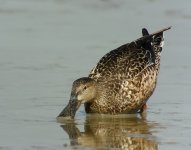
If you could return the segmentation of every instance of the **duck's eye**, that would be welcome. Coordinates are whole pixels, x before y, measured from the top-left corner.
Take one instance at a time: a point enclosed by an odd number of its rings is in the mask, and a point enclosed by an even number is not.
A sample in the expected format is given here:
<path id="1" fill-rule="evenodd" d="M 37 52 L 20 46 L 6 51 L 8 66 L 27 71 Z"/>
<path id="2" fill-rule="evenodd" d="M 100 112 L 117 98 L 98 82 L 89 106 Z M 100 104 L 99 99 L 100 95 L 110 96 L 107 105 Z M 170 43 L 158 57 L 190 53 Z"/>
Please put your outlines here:
<path id="1" fill-rule="evenodd" d="M 87 88 L 87 86 L 84 86 L 84 90 L 88 89 Z"/>

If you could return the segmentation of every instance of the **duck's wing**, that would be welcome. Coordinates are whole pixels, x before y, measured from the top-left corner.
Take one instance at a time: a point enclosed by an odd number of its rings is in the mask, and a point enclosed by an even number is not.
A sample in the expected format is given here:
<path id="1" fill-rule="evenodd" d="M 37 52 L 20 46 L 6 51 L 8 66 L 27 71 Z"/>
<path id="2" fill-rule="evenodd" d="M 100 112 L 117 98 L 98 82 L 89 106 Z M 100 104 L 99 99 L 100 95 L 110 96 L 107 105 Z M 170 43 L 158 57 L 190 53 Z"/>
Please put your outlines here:
<path id="1" fill-rule="evenodd" d="M 148 32 L 146 29 L 142 29 L 142 31 L 143 37 L 140 38 L 130 43 L 123 45 L 118 48 L 111 51 L 101 58 L 101 59 L 96 66 L 97 67 L 94 67 L 90 73 L 89 77 L 94 79 L 97 80 L 103 80 L 109 78 L 113 78 L 117 79 L 122 78 L 131 79 L 135 77 L 148 67 L 152 65 L 155 65 L 155 53 L 153 47 L 154 45 L 159 46 L 160 46 L 162 41 L 163 41 L 163 35 L 162 33 L 167 30 L 171 28 L 170 27 L 159 31 L 152 34 L 148 34 Z"/>
<path id="2" fill-rule="evenodd" d="M 98 63 L 93 69 L 90 73 L 89 77 L 95 79 L 95 80 L 99 79 L 102 80 L 105 78 L 117 78 L 124 77 L 127 79 L 133 78 L 133 77 L 139 73 L 148 66 L 153 64 L 151 55 L 150 51 L 143 49 L 129 48 L 129 44 L 126 44 L 110 52 L 103 57 L 101 59 Z"/>

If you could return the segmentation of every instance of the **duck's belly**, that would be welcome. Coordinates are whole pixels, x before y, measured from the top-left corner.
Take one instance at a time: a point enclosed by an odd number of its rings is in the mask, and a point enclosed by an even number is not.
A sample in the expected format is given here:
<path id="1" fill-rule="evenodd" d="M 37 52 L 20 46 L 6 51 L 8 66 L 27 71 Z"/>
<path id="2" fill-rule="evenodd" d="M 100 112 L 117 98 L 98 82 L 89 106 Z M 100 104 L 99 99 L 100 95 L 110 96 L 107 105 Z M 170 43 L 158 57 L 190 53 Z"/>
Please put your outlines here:
<path id="1" fill-rule="evenodd" d="M 112 90 L 108 93 L 106 97 L 101 99 L 97 99 L 90 103 L 86 103 L 85 105 L 85 109 L 87 113 L 101 113 L 110 114 L 129 113 L 135 113 L 142 108 L 142 106 L 146 103 L 148 99 L 152 94 L 153 93 L 156 86 L 157 74 L 157 72 L 148 71 L 147 73 L 144 73 L 139 76 L 138 76 L 133 80 L 125 80 L 120 83 L 120 86 L 118 92 L 112 91 Z"/>

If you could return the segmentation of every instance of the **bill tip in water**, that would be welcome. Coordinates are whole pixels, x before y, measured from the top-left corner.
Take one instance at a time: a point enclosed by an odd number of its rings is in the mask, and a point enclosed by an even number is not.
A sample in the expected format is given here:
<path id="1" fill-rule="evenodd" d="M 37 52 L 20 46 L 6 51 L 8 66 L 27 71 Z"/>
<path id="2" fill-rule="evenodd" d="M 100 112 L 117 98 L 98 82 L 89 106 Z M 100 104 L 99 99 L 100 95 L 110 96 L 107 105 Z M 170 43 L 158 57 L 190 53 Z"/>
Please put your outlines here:
<path id="1" fill-rule="evenodd" d="M 58 122 L 69 121 L 74 120 L 74 117 L 70 116 L 57 116 L 56 118 Z"/>
<path id="2" fill-rule="evenodd" d="M 65 120 L 73 120 L 75 116 L 76 112 L 78 109 L 81 103 L 81 102 L 76 100 L 76 97 L 72 98 L 69 100 L 69 102 L 66 107 L 62 110 L 60 114 L 58 115 L 57 120 L 59 119 L 60 121 L 60 119 Z"/>

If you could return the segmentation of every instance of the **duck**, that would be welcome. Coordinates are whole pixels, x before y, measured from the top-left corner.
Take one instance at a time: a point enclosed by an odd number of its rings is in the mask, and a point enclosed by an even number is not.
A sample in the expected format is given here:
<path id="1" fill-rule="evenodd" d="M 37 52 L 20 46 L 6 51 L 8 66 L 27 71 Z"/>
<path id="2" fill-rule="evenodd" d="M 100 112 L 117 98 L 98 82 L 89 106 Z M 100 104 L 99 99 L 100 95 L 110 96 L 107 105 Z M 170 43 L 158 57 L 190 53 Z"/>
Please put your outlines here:
<path id="1" fill-rule="evenodd" d="M 74 119 L 76 113 L 79 107 L 84 103 L 85 111 L 86 113 L 109 114 L 113 115 L 120 114 L 124 114 L 141 113 L 145 111 L 147 107 L 146 103 L 153 93 L 156 87 L 158 74 L 159 74 L 161 53 L 164 43 L 164 39 L 163 32 L 167 30 L 171 29 L 171 27 L 167 27 L 160 30 L 151 34 L 149 34 L 148 30 L 145 28 L 142 29 L 142 37 L 129 43 L 123 45 L 109 52 L 103 56 L 97 64 L 91 71 L 87 77 L 82 77 L 74 81 L 72 87 L 70 98 L 68 103 L 65 107 L 57 117 L 62 117 L 67 118 Z"/>

